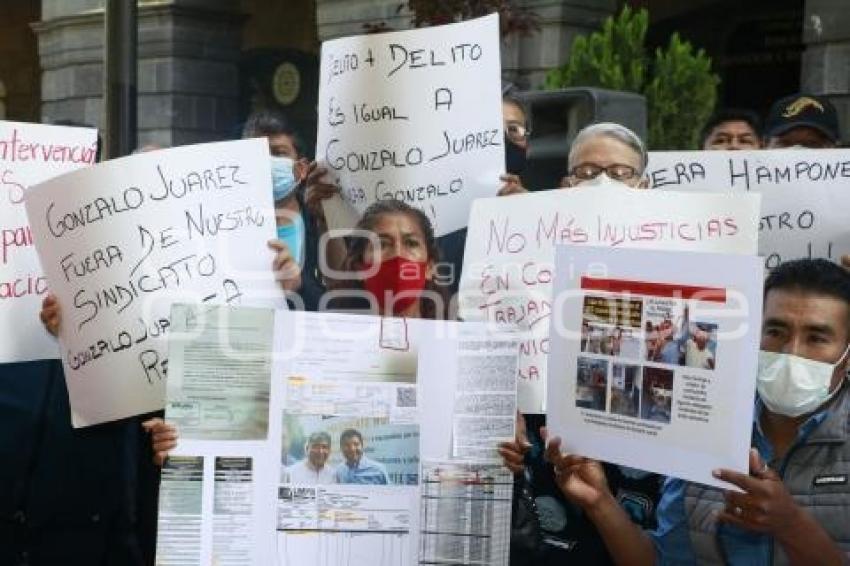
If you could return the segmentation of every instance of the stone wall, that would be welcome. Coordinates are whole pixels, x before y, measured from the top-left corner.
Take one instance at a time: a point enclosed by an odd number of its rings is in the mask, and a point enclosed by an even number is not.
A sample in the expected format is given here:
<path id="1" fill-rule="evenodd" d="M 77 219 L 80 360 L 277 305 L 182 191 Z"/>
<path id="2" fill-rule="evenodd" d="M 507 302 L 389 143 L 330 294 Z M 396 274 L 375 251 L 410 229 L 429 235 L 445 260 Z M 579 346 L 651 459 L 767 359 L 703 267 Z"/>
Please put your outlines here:
<path id="1" fill-rule="evenodd" d="M 565 61 L 571 44 L 576 35 L 588 32 L 598 27 L 603 19 L 614 12 L 617 6 L 617 0 L 525 0 L 522 4 L 537 13 L 540 18 L 540 30 L 528 37 L 509 37 L 502 43 L 502 65 L 504 77 L 524 88 L 540 88 L 547 70 L 560 65 Z M 365 24 L 385 23 L 389 28 L 400 30 L 410 28 L 411 15 L 405 8 L 399 11 L 398 7 L 407 3 L 399 0 L 317 0 L 317 22 L 320 40 L 324 40 L 363 33 Z"/>
<path id="2" fill-rule="evenodd" d="M 850 7 L 845 0 L 806 0 L 803 27 L 803 40 L 806 45 L 801 68 L 801 89 L 804 91 L 828 95 L 838 109 L 844 142 L 850 142 Z"/>
<path id="3" fill-rule="evenodd" d="M 138 145 L 152 143 L 167 146 L 229 138 L 236 128 L 239 91 L 238 64 L 241 47 L 241 27 L 243 19 L 238 3 L 225 0 L 141 0 L 139 4 L 138 59 Z M 42 72 L 42 120 L 70 119 L 103 128 L 104 45 L 103 0 L 43 0 L 42 21 L 34 26 L 38 36 Z"/>
<path id="4" fill-rule="evenodd" d="M 36 37 L 30 27 L 31 23 L 39 19 L 39 0 L 5 0 L 0 8 L 0 24 L 4 30 L 0 34 L 0 119 L 4 118 L 19 121 L 39 121 L 39 63 L 36 53 Z"/>

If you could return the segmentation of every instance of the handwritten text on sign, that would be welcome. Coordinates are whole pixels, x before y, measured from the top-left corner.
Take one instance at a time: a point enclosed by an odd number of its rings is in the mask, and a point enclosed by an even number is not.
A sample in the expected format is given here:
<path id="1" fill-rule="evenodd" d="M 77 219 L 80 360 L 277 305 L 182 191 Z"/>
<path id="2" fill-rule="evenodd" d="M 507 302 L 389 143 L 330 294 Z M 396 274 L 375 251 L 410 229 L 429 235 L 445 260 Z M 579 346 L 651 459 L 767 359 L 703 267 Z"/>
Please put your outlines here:
<path id="1" fill-rule="evenodd" d="M 45 331 L 38 317 L 42 299 L 47 290 L 47 282 L 42 273 L 23 203 L 27 188 L 50 178 L 94 163 L 97 149 L 97 130 L 0 121 L 0 326 L 4 338 L 0 343 L 0 363 L 56 358 L 57 354 L 56 343 Z"/>
<path id="2" fill-rule="evenodd" d="M 545 405 L 546 361 L 549 345 L 549 318 L 551 314 L 554 247 L 558 244 L 587 245 L 687 251 L 704 251 L 756 254 L 759 199 L 758 195 L 693 195 L 594 187 L 558 190 L 507 198 L 481 199 L 473 204 L 460 287 L 461 296 L 460 309 L 463 320 L 488 321 L 519 327 L 528 333 L 521 343 L 519 369 L 519 407 L 522 412 L 542 413 Z"/>
<path id="3" fill-rule="evenodd" d="M 499 187 L 499 174 L 505 169 L 500 94 L 500 65 L 498 19 L 495 15 L 467 22 L 419 30 L 353 37 L 326 42 L 322 47 L 317 154 L 348 203 L 361 214 L 373 201 L 399 199 L 424 210 L 435 224 L 437 236 L 465 227 L 471 201 L 478 196 L 494 196 Z"/>
<path id="4" fill-rule="evenodd" d="M 646 175 L 651 187 L 666 190 L 712 192 L 758 191 L 763 195 L 760 219 L 760 239 L 759 252 L 765 259 L 765 267 L 772 270 L 782 261 L 805 257 L 817 257 L 838 261 L 842 255 L 850 253 L 850 226 L 847 221 L 850 199 L 850 149 L 784 150 L 736 151 L 651 152 Z"/>
<path id="5" fill-rule="evenodd" d="M 26 205 L 32 224 L 34 239 L 52 289 L 62 308 L 60 341 L 75 426 L 86 426 L 163 408 L 167 364 L 165 335 L 169 330 L 170 303 L 199 301 L 230 304 L 274 302 L 280 298 L 271 274 L 271 253 L 265 243 L 275 235 L 267 144 L 259 139 L 181 147 L 112 161 L 34 187 L 27 196 Z"/>

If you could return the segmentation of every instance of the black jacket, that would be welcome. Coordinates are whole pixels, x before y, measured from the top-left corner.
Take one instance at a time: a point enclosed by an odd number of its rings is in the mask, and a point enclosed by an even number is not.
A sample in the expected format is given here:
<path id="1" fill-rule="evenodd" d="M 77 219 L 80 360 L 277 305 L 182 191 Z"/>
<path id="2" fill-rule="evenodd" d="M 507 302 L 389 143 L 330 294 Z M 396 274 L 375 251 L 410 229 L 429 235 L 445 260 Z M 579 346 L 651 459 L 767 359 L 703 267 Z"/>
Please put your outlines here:
<path id="1" fill-rule="evenodd" d="M 0 564 L 85 566 L 141 564 L 141 552 L 136 527 L 142 434 L 137 418 L 81 429 L 72 429 L 67 390 L 59 361 L 32 362 L 0 365 L 0 518 Z"/>

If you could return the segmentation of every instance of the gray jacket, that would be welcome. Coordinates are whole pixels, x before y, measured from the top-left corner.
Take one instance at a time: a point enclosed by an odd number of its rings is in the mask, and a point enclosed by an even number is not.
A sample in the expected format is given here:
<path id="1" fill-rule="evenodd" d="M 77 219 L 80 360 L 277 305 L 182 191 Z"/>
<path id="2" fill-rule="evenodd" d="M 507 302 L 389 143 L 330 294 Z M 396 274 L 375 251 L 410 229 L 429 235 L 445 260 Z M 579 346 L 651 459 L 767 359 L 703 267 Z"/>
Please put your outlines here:
<path id="1" fill-rule="evenodd" d="M 771 467 L 779 472 L 785 484 L 797 503 L 817 521 L 837 544 L 850 556 L 850 386 L 845 385 L 834 401 L 825 420 L 814 429 L 803 442 L 793 445 L 784 460 L 770 462 Z M 725 507 L 722 490 L 695 484 L 688 484 L 685 495 L 685 507 L 692 546 L 698 564 L 726 564 L 726 554 L 717 536 L 717 524 L 713 517 Z M 772 545 L 772 565 L 785 565 L 789 563 L 781 546 L 766 538 L 766 544 Z"/>

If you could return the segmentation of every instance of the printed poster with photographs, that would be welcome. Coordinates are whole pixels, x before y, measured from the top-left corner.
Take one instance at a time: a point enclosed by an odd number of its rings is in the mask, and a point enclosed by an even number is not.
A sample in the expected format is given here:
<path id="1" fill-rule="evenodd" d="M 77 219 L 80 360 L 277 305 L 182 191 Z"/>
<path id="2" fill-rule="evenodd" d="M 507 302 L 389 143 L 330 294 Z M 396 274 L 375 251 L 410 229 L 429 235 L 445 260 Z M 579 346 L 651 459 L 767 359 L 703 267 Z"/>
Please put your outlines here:
<path id="1" fill-rule="evenodd" d="M 419 452 L 420 428 L 417 410 L 417 348 L 416 329 L 404 319 L 324 315 L 293 313 L 294 323 L 285 326 L 297 332 L 283 337 L 282 351 L 298 351 L 298 355 L 284 365 L 285 375 L 274 376 L 282 392 L 272 412 L 280 424 L 279 477 L 277 496 L 277 552 L 279 564 L 299 564 L 322 557 L 333 557 L 332 563 L 362 563 L 370 557 L 383 557 L 375 564 L 406 564 L 415 561 L 420 457 Z"/>
<path id="2" fill-rule="evenodd" d="M 757 258 L 748 256 L 562 247 L 556 252 L 555 315 L 552 322 L 549 367 L 549 431 L 562 437 L 566 450 L 585 456 L 707 484 L 719 485 L 710 472 L 719 466 L 746 472 L 752 415 L 760 321 L 762 269 Z"/>

